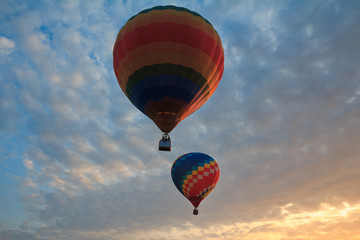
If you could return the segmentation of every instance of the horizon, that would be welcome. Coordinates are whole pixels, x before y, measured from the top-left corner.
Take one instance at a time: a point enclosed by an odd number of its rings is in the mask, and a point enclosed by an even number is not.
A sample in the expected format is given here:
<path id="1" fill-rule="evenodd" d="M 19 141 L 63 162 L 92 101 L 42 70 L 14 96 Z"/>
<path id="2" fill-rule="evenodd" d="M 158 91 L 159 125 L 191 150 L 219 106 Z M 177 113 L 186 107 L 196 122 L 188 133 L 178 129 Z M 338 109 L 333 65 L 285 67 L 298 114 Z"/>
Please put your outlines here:
<path id="1" fill-rule="evenodd" d="M 360 160 L 360 69 L 357 65 L 360 61 L 360 1 L 209 1 L 120 1 L 114 0 L 92 1 L 22 1 L 2 0 L 0 12 L 0 238 L 6 240 L 26 239 L 30 240 L 71 239 L 84 240 L 147 239 L 262 240 L 298 239 L 335 240 L 360 240 Z M 162 133 L 152 121 L 132 105 L 120 88 L 113 70 L 113 49 L 117 34 L 127 21 L 141 11 L 159 5 L 173 5 L 186 8 L 199 14 L 211 23 L 221 38 L 225 54 L 225 67 L 223 76 L 215 92 L 201 108 L 179 123 L 171 133 L 172 152 L 158 152 L 158 146 Z M 171 166 L 178 157 L 189 152 L 206 153 L 217 161 L 221 175 L 216 186 L 199 207 L 199 215 L 194 217 L 192 204 L 179 193 L 171 178 Z"/>

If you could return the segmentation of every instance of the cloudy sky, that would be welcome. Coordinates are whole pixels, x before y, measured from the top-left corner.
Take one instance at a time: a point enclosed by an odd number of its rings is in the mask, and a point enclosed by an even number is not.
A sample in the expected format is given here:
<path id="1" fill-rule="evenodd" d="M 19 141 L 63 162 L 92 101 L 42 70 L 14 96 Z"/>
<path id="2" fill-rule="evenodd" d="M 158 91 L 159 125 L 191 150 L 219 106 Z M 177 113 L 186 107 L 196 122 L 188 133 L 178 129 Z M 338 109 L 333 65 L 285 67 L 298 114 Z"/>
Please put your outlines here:
<path id="1" fill-rule="evenodd" d="M 234 240 L 287 239 L 360 239 L 360 70 L 360 1 L 240 1 L 236 0 L 160 1 L 74 1 L 32 1 L 0 0 L 0 238 L 7 240 L 28 239 L 55 240 L 176 239 Z M 217 90 L 202 108 L 179 124 L 171 133 L 173 152 L 158 152 L 157 147 L 161 134 L 153 122 L 139 112 L 128 100 L 118 86 L 112 67 L 112 49 L 117 33 L 129 18 L 146 8 L 170 4 L 186 7 L 201 14 L 211 22 L 221 37 L 225 52 L 225 72 Z M 217 159 L 221 173 L 220 180 L 214 191 L 200 205 L 198 217 L 192 215 L 192 206 L 177 190 L 171 181 L 170 168 L 177 156 L 193 151 L 203 152 Z"/>

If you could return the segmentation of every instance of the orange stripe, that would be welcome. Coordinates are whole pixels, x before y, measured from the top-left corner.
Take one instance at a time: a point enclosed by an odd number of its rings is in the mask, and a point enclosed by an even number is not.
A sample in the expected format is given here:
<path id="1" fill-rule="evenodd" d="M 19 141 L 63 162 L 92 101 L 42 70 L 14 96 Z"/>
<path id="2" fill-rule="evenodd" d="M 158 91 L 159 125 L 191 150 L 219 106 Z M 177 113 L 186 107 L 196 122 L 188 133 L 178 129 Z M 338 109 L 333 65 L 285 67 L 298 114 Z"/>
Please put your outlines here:
<path id="1" fill-rule="evenodd" d="M 128 67 L 129 63 L 130 65 L 132 61 L 137 61 L 137 59 L 146 55 L 150 55 L 156 53 L 164 53 L 169 52 L 175 54 L 169 59 L 171 64 L 171 59 L 175 58 L 179 55 L 186 55 L 197 60 L 202 63 L 206 65 L 209 60 L 209 56 L 205 54 L 197 48 L 192 47 L 185 44 L 170 42 L 154 42 L 146 45 L 141 45 L 134 50 L 127 53 L 125 58 L 121 59 L 119 62 L 123 67 L 124 69 Z"/>
<path id="2" fill-rule="evenodd" d="M 200 108 L 211 96 L 215 91 L 221 79 L 223 72 L 223 68 L 219 68 L 214 76 L 210 79 L 208 79 L 209 85 L 209 87 L 207 91 L 204 90 L 206 89 L 202 89 L 192 101 L 189 105 L 189 107 L 185 109 L 184 108 L 185 112 L 180 113 L 179 115 L 182 121 L 184 119 Z"/>
<path id="3" fill-rule="evenodd" d="M 170 42 L 165 43 L 154 43 L 137 48 L 137 51 L 133 51 L 121 61 L 120 60 L 117 70 L 119 78 L 120 77 L 122 84 L 126 85 L 128 79 L 135 71 L 140 69 L 145 66 L 150 66 L 154 64 L 169 63 L 182 65 L 193 69 L 202 75 L 208 82 L 213 75 L 218 65 L 212 61 L 209 61 L 209 57 L 201 51 L 196 48 L 190 47 L 184 44 L 177 44 Z"/>

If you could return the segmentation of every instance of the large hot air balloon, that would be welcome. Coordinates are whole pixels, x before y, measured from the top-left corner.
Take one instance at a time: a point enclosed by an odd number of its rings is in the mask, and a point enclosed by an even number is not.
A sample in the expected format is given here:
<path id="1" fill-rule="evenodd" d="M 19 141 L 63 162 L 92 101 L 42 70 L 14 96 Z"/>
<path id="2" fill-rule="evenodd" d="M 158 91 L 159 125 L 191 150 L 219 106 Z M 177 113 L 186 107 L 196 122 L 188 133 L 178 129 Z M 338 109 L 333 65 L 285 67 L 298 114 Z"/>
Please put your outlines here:
<path id="1" fill-rule="evenodd" d="M 198 214 L 198 207 L 202 200 L 213 190 L 219 179 L 220 171 L 217 162 L 211 157 L 203 153 L 193 152 L 195 153 L 188 153 L 181 156 L 174 162 L 171 171 L 171 176 L 174 183 L 176 187 L 192 204 L 195 208 L 193 214 L 196 215 Z"/>
<path id="2" fill-rule="evenodd" d="M 128 20 L 119 32 L 113 50 L 113 65 L 115 74 L 122 90 L 133 104 L 137 108 L 152 120 L 164 134 L 163 137 L 164 143 L 170 143 L 169 133 L 174 129 L 177 124 L 202 106 L 215 91 L 223 74 L 224 64 L 224 53 L 220 38 L 210 22 L 197 13 L 181 7 L 169 6 L 158 6 L 142 11 Z"/>

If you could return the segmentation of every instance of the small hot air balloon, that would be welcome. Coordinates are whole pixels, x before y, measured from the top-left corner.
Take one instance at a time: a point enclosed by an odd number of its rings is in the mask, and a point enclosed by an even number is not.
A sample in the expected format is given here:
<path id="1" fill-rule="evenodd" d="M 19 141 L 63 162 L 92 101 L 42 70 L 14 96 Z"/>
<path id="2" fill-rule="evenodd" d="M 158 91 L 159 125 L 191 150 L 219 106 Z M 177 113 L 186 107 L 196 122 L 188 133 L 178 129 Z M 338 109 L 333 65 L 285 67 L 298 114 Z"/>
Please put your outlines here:
<path id="1" fill-rule="evenodd" d="M 161 150 L 166 150 L 170 151 L 171 143 L 168 135 L 176 126 L 181 121 L 201 107 L 215 91 L 223 74 L 224 66 L 224 52 L 219 35 L 209 21 L 197 13 L 185 8 L 173 6 L 158 6 L 142 11 L 128 20 L 119 32 L 113 50 L 113 66 L 119 85 L 132 104 L 152 120 L 164 134 L 160 146 Z"/>
<path id="2" fill-rule="evenodd" d="M 202 200 L 213 190 L 219 179 L 220 171 L 217 162 L 211 157 L 203 153 L 194 152 L 192 153 L 188 153 L 181 156 L 174 162 L 171 171 L 171 176 L 174 183 L 177 189 L 191 202 L 194 207 L 193 215 L 198 215 L 198 207 Z"/>

